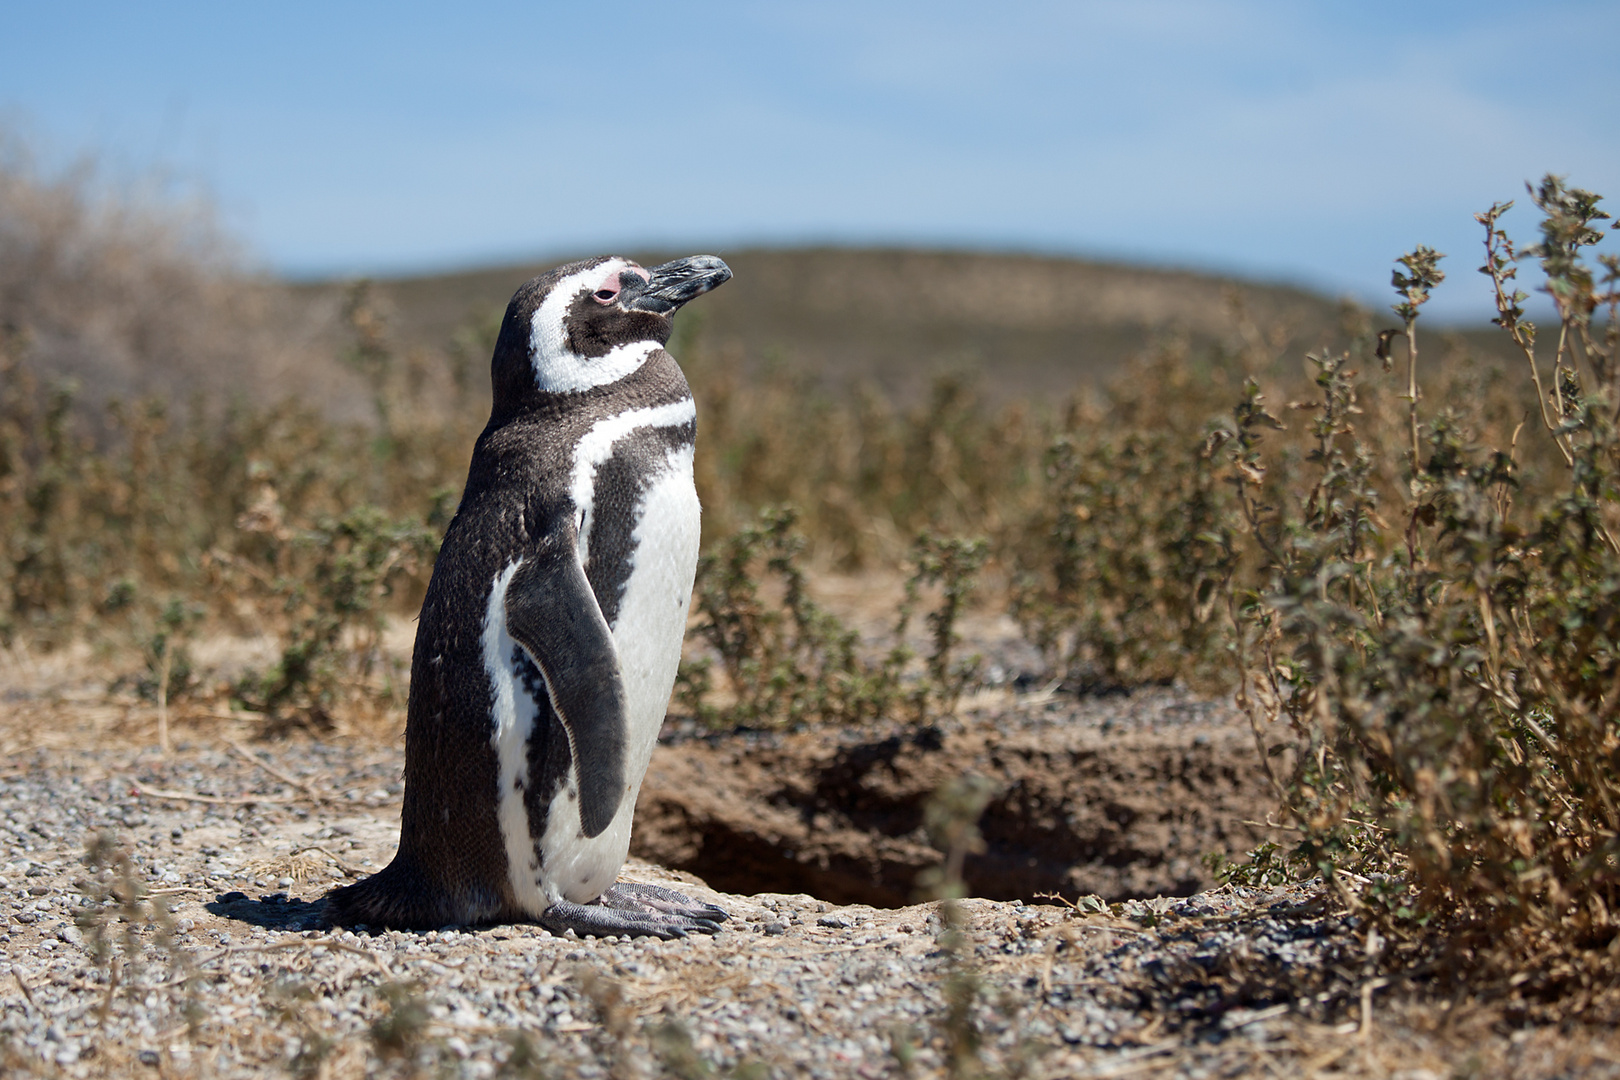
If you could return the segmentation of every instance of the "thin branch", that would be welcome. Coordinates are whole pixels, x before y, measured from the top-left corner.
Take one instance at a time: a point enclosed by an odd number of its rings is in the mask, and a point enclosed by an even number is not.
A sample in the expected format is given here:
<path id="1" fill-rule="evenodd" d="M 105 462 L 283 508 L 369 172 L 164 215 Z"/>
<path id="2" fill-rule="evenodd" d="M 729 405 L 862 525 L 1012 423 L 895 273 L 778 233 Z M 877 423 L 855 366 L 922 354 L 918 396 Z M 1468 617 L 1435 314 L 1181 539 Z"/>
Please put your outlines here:
<path id="1" fill-rule="evenodd" d="M 144 785 L 132 780 L 128 780 L 129 787 L 137 796 L 221 805 L 288 804 L 307 800 L 308 796 L 300 796 L 296 798 L 277 798 L 264 796 L 242 797 L 214 796 L 183 792 L 178 792 Z"/>
<path id="2" fill-rule="evenodd" d="M 287 773 L 254 755 L 236 742 L 226 742 L 228 750 L 292 787 L 301 791 L 318 804 L 329 804 L 336 801 L 315 791 L 304 782 L 293 777 Z"/>

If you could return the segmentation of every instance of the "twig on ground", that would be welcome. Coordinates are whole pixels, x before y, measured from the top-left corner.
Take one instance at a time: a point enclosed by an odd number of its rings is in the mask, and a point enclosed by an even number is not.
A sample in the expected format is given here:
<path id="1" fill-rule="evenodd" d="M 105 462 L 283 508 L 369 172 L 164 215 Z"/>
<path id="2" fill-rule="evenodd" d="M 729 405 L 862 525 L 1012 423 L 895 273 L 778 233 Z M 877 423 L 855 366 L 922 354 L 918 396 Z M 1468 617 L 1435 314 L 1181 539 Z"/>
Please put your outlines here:
<path id="1" fill-rule="evenodd" d="M 18 968 L 13 965 L 11 972 L 25 999 L 31 1008 L 38 1012 L 38 1007 L 32 993 L 31 989 Z"/>
<path id="2" fill-rule="evenodd" d="M 237 743 L 228 741 L 226 745 L 231 752 L 294 788 L 301 791 L 318 804 L 329 804 L 332 800 L 316 791 L 303 782 L 254 755 Z"/>
<path id="3" fill-rule="evenodd" d="M 106 986 L 106 991 L 96 1011 L 98 1024 L 105 1025 L 121 982 L 122 964 L 119 958 L 115 954 L 109 966 L 109 977 Z"/>
<path id="4" fill-rule="evenodd" d="M 1039 690 L 1020 696 L 1016 696 L 1016 700 L 1019 705 L 1041 704 L 1050 700 L 1055 696 L 1063 681 L 1061 676 L 1051 680 Z"/>
<path id="5" fill-rule="evenodd" d="M 1377 990 L 1389 985 L 1390 980 L 1383 977 L 1377 977 L 1363 984 L 1360 990 L 1361 1020 L 1358 1036 L 1359 1041 L 1364 1043 L 1370 1040 L 1372 1029 L 1372 1005 L 1373 995 Z"/>
<path id="6" fill-rule="evenodd" d="M 1096 1078 L 1110 1078 L 1124 1076 L 1150 1068 L 1157 1067 L 1158 1063 L 1146 1060 L 1179 1049 L 1181 1045 L 1176 1039 L 1123 1051 L 1113 1054 L 1105 1070 L 1092 1072 L 1086 1075 Z"/>
<path id="7" fill-rule="evenodd" d="M 1334 1064 L 1352 1050 L 1355 1044 L 1351 1043 L 1346 1043 L 1340 1046 L 1332 1048 L 1316 1056 L 1305 1063 L 1301 1072 L 1307 1076 L 1314 1075 Z"/>
<path id="8" fill-rule="evenodd" d="M 224 805 L 241 805 L 270 804 L 283 805 L 307 800 L 309 796 L 301 796 L 297 798 L 281 798 L 265 796 L 236 797 L 214 796 L 183 792 L 179 792 L 148 786 L 133 780 L 128 780 L 129 787 L 137 796 Z"/>

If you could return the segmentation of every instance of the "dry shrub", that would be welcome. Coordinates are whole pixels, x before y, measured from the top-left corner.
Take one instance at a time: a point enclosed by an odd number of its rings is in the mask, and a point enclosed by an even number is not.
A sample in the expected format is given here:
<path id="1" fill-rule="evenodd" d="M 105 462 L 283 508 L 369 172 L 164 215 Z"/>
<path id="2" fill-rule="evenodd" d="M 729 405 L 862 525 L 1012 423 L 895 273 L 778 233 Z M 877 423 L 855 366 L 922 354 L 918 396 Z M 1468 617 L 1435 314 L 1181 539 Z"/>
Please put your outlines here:
<path id="1" fill-rule="evenodd" d="M 1620 512 L 1615 257 L 1601 255 L 1594 271 L 1583 250 L 1599 241 L 1597 198 L 1550 176 L 1531 192 L 1544 217 L 1541 243 L 1517 252 L 1500 226 L 1501 205 L 1479 216 L 1487 231 L 1486 271 L 1498 285 L 1499 325 L 1520 345 L 1530 375 L 1507 422 L 1491 403 L 1444 390 L 1445 379 L 1420 379 L 1416 325 L 1427 293 L 1443 279 L 1438 254 L 1422 247 L 1402 259 L 1394 279 L 1404 328 L 1383 334 L 1379 354 L 1403 360 L 1396 388 L 1364 385 L 1346 355 L 1317 357 L 1319 395 L 1295 407 L 1310 415 L 1308 452 L 1302 460 L 1278 452 L 1274 418 L 1253 384 L 1219 441 L 1242 509 L 1241 543 L 1261 557 L 1257 580 L 1234 579 L 1231 593 L 1244 663 L 1243 700 L 1303 839 L 1293 856 L 1307 871 L 1325 870 L 1353 902 L 1381 916 L 1398 966 L 1441 946 L 1433 965 L 1530 998 L 1560 998 L 1564 1008 L 1614 1013 L 1620 889 Z M 1556 334 L 1537 337 L 1512 286 L 1516 263 L 1538 259 L 1558 310 Z M 1423 382 L 1449 407 L 1431 411 L 1422 405 Z"/>
<path id="2" fill-rule="evenodd" d="M 275 343 L 270 322 L 273 288 L 242 273 L 239 253 L 217 224 L 206 199 L 165 197 L 156 181 L 120 186 L 88 159 L 52 176 L 41 170 L 22 141 L 0 129 L 0 327 L 23 344 L 30 366 L 56 380 L 72 378 L 85 387 L 95 405 L 145 392 L 183 401 L 199 391 L 224 393 L 263 388 L 263 369 L 274 366 Z"/>
<path id="3" fill-rule="evenodd" d="M 50 647 L 81 636 L 129 649 L 161 678 L 136 678 L 141 691 L 160 700 L 188 690 L 185 638 L 216 629 L 279 633 L 285 642 L 275 669 L 243 679 L 237 690 L 247 703 L 283 718 L 322 721 L 338 708 L 394 697 L 400 674 L 379 669 L 380 617 L 418 602 L 477 423 L 445 418 L 435 406 L 445 380 L 422 378 L 420 355 L 397 348 L 362 287 L 350 294 L 343 357 L 371 401 L 368 418 L 344 421 L 348 406 L 322 396 L 323 382 L 288 378 L 306 396 L 265 403 L 270 379 L 323 366 L 308 356 L 292 368 L 269 342 L 293 329 L 274 322 L 273 287 L 248 275 L 218 238 L 205 207 L 116 192 L 87 169 L 47 179 L 10 143 L 0 147 L 0 643 Z"/>
<path id="4" fill-rule="evenodd" d="M 1053 673 L 1073 689 L 1100 690 L 1181 679 L 1219 686 L 1229 673 L 1218 601 L 1236 558 L 1223 526 L 1233 501 L 1210 455 L 1199 452 L 1200 439 L 1227 387 L 1225 366 L 1193 370 L 1179 341 L 1165 342 L 1117 382 L 1108 408 L 1075 406 L 1046 451 L 1040 495 L 1007 546 L 1015 568 L 1012 606 L 1026 637 L 1041 649 Z"/>
<path id="5" fill-rule="evenodd" d="M 790 508 L 768 508 L 752 523 L 723 540 L 699 559 L 694 593 L 695 620 L 688 634 L 702 646 L 702 654 L 681 663 L 674 699 L 690 716 L 713 728 L 850 724 L 899 715 L 920 722 L 953 710 L 965 687 L 977 677 L 979 658 L 957 656 L 959 616 L 973 595 L 988 549 L 984 541 L 920 533 L 908 554 L 909 574 L 887 645 L 861 641 L 859 633 L 811 599 L 803 556 L 808 542 L 797 528 L 798 514 Z M 908 643 L 908 632 L 925 599 L 935 601 L 923 617 L 932 642 L 921 664 Z"/>

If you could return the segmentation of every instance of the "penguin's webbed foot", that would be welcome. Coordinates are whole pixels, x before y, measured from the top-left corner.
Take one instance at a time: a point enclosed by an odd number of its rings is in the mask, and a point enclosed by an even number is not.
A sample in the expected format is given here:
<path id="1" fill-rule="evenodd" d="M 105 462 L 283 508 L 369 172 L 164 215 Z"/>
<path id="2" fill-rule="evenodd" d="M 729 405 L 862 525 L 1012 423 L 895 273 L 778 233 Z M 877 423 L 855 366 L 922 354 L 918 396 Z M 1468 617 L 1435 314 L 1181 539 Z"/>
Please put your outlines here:
<path id="1" fill-rule="evenodd" d="M 614 884 L 595 901 L 584 905 L 563 901 L 554 902 L 539 919 L 541 925 L 558 935 L 572 929 L 579 936 L 656 936 L 665 940 L 686 937 L 688 932 L 718 934 L 721 922 L 730 917 L 724 910 L 713 905 L 697 903 L 679 892 L 657 886 L 627 882 Z"/>
<path id="2" fill-rule="evenodd" d="M 618 882 L 606 890 L 596 903 L 615 910 L 660 913 L 716 924 L 727 920 L 729 916 L 726 911 L 712 904 L 697 902 L 675 890 L 648 884 L 628 882 Z"/>

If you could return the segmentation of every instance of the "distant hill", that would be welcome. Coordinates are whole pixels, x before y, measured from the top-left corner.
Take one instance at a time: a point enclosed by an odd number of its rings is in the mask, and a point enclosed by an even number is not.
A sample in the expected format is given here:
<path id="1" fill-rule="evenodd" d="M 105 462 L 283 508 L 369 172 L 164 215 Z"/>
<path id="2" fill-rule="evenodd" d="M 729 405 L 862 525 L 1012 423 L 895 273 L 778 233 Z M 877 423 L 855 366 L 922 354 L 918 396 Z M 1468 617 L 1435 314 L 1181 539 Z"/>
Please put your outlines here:
<path id="1" fill-rule="evenodd" d="M 973 373 L 996 399 L 1067 392 L 1078 383 L 1103 379 L 1162 335 L 1182 334 L 1194 348 L 1238 337 L 1234 300 L 1262 332 L 1281 331 L 1284 356 L 1296 357 L 1338 341 L 1342 321 L 1340 303 L 1307 290 L 1182 271 L 1039 256 L 907 250 L 814 248 L 717 251 L 735 270 L 734 280 L 689 308 L 682 320 L 697 317 L 704 347 L 737 357 L 748 371 L 778 365 L 812 373 L 833 389 L 864 379 L 907 397 L 937 373 Z M 397 338 L 407 343 L 441 349 L 469 327 L 489 333 L 517 285 L 565 260 L 552 261 L 447 274 L 377 280 L 373 288 L 386 303 Z M 1463 333 L 1471 346 L 1501 352 L 1490 331 Z M 334 284 L 299 287 L 309 299 L 332 295 Z M 630 251 L 628 255 L 650 266 L 673 255 Z"/>
<path id="2" fill-rule="evenodd" d="M 8 159 L 0 162 L 0 392 L 10 392 L 12 362 L 46 388 L 74 388 L 79 409 L 97 415 L 109 400 L 145 397 L 216 412 L 222 401 L 302 397 L 335 418 L 374 418 L 378 400 L 404 393 L 412 407 L 467 416 L 487 402 L 487 361 L 501 312 L 516 287 L 555 261 L 371 282 L 365 314 L 370 353 L 355 354 L 356 330 L 344 316 L 353 281 L 289 283 L 249 272 L 204 205 L 113 201 L 86 173 L 48 182 Z M 1303 371 L 1303 353 L 1335 342 L 1341 317 L 1335 301 L 1306 290 L 1192 272 L 1043 256 L 897 249 L 806 248 L 717 250 L 735 269 L 735 280 L 682 316 L 679 350 L 697 341 L 707 365 L 688 355 L 695 379 L 721 372 L 799 372 L 835 392 L 865 381 L 910 398 L 941 372 L 972 374 L 994 398 L 1053 397 L 1112 376 L 1157 339 L 1186 340 L 1196 361 L 1212 343 L 1267 342 L 1245 354 L 1284 358 L 1284 370 Z M 1505 353 L 1502 335 L 1482 329 L 1462 336 L 1487 353 Z M 647 266 L 686 253 L 627 252 Z"/>

